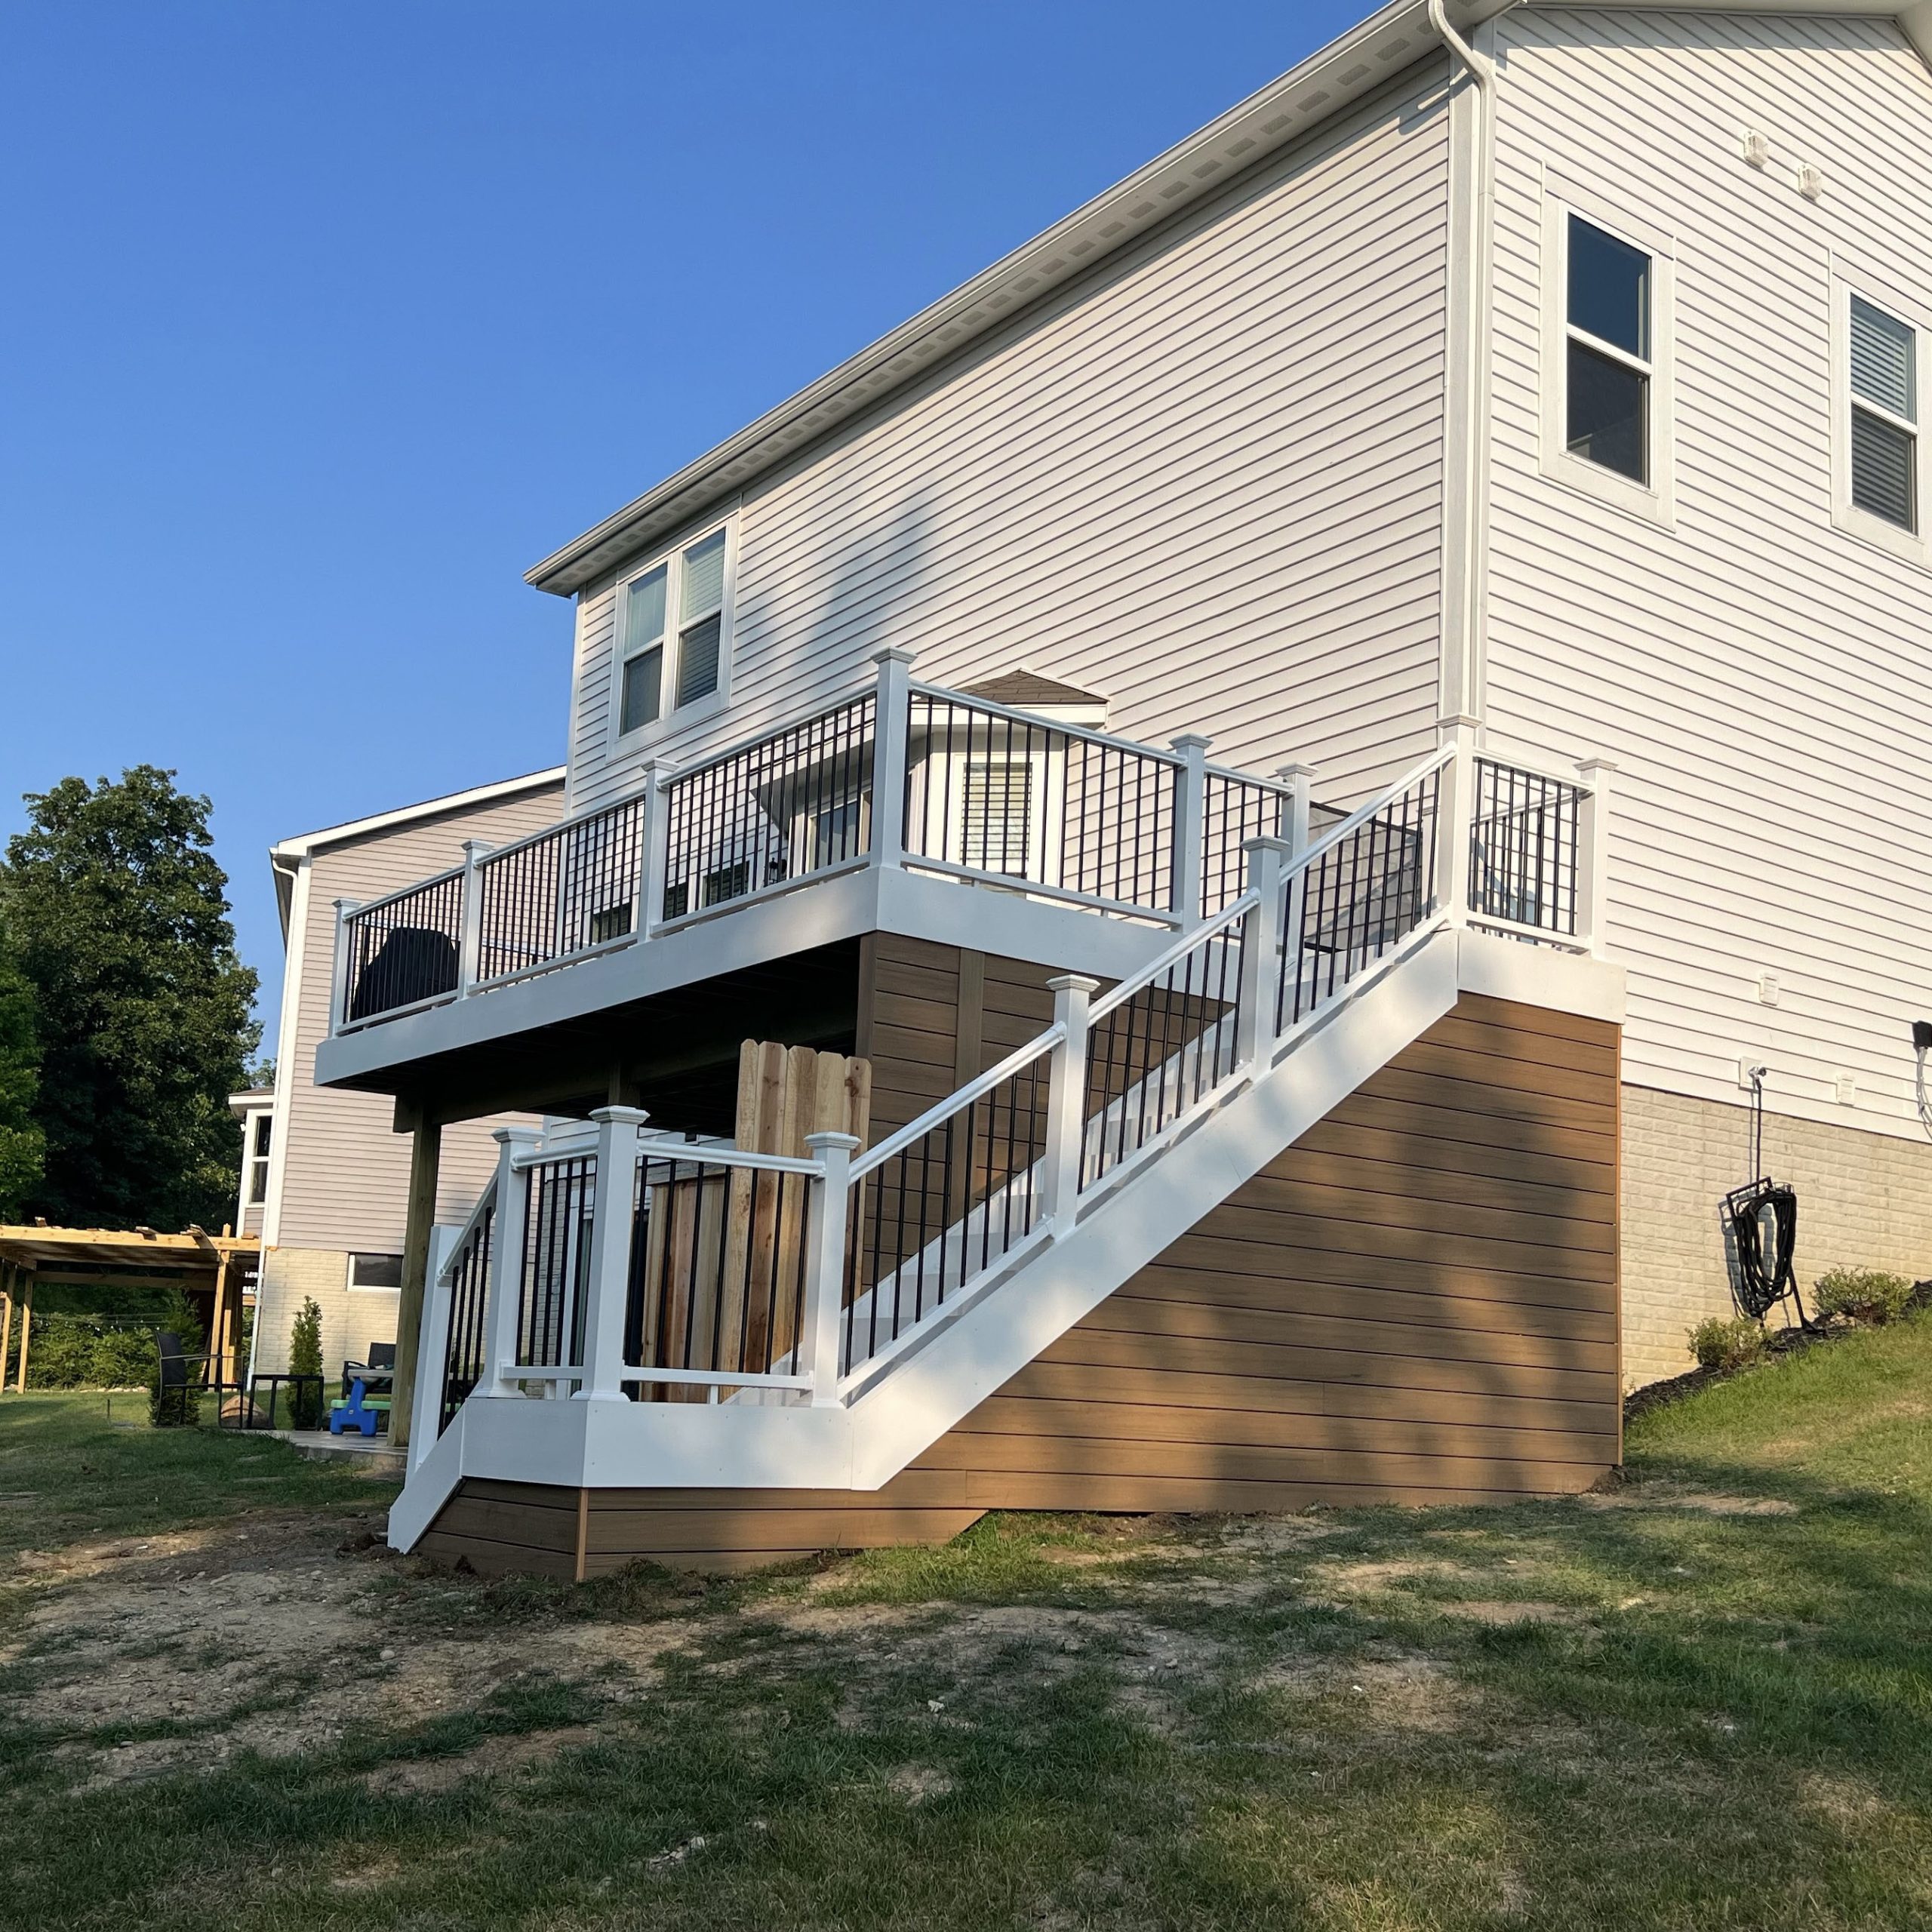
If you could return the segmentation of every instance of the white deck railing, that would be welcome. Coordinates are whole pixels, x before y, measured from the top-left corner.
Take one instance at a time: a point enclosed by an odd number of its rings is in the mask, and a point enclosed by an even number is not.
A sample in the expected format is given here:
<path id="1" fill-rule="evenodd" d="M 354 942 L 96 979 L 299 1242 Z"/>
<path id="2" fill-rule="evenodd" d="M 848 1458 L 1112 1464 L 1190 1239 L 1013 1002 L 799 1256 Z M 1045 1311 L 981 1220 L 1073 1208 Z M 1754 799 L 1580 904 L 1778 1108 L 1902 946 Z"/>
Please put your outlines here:
<path id="1" fill-rule="evenodd" d="M 1452 741 L 1425 758 L 1347 817 L 1313 836 L 1305 773 L 1291 782 L 1283 833 L 1244 841 L 1244 890 L 1106 993 L 1078 975 L 1054 980 L 1054 1019 L 1036 1037 L 862 1155 L 850 1134 L 814 1134 L 795 1159 L 648 1134 L 638 1109 L 608 1108 L 542 1140 L 531 1130 L 500 1129 L 498 1176 L 441 1272 L 423 1343 L 422 1384 L 459 1398 L 537 1392 L 581 1398 L 834 1404 L 854 1401 L 946 1321 L 994 1290 L 1213 1112 L 1268 1071 L 1341 1005 L 1445 924 L 1504 925 L 1514 936 L 1585 949 L 1599 931 L 1604 782 L 1576 783 L 1500 764 Z M 1531 821 L 1546 798 L 1563 822 L 1537 834 Z M 1537 919 L 1494 912 L 1497 894 Z"/>
<path id="2" fill-rule="evenodd" d="M 1291 771 L 1278 782 L 1208 763 L 1206 739 L 1186 736 L 1167 750 L 1060 723 L 911 679 L 909 653 L 884 651 L 873 683 L 801 721 L 714 754 L 684 771 L 654 763 L 635 793 L 499 848 L 466 844 L 463 864 L 375 903 L 340 901 L 331 1030 L 347 1032 L 558 971 L 860 866 L 891 866 L 1149 925 L 1186 930 L 1235 896 L 1244 839 L 1284 830 L 1300 780 Z"/>

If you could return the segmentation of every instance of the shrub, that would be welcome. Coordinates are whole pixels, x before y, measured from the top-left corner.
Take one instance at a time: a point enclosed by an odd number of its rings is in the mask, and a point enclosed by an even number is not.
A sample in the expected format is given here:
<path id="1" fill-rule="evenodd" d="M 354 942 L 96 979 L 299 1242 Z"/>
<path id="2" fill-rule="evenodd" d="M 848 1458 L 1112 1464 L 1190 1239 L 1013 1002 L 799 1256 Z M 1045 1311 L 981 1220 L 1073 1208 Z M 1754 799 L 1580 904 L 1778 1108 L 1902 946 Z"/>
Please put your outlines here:
<path id="1" fill-rule="evenodd" d="M 1914 1283 L 1901 1275 L 1872 1269 L 1841 1268 L 1829 1271 L 1815 1283 L 1815 1307 L 1820 1316 L 1884 1324 L 1903 1315 L 1912 1302 Z"/>
<path id="2" fill-rule="evenodd" d="M 321 1367 L 321 1313 L 319 1306 L 312 1297 L 306 1297 L 291 1326 L 288 1370 L 292 1376 L 320 1376 Z M 295 1429 L 311 1429 L 320 1426 L 324 1392 L 318 1383 L 296 1383 L 291 1386 L 291 1422 Z"/>
<path id="3" fill-rule="evenodd" d="M 127 1388 L 143 1386 L 152 1380 L 156 1359 L 153 1329 L 147 1326 L 126 1326 L 96 1317 L 58 1313 L 36 1315 L 33 1318 L 28 1376 L 29 1386 L 37 1388 Z"/>
<path id="4" fill-rule="evenodd" d="M 1765 1336 L 1758 1323 L 1743 1317 L 1729 1318 L 1712 1317 L 1687 1331 L 1689 1345 L 1700 1366 L 1706 1370 L 1732 1371 L 1752 1364 L 1764 1358 L 1767 1346 Z"/>

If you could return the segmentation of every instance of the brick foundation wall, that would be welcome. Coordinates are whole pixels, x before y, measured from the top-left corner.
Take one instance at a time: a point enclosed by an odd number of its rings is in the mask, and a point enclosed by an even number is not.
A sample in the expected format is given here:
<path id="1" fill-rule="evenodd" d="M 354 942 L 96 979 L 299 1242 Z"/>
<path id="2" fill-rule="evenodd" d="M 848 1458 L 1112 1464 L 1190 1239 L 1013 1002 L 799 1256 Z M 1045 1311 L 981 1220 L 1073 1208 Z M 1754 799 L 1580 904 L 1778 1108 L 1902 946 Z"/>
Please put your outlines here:
<path id="1" fill-rule="evenodd" d="M 1626 1084 L 1623 1089 L 1622 1180 L 1623 1375 L 1628 1389 L 1678 1374 L 1691 1366 L 1686 1330 L 1708 1315 L 1734 1313 L 1718 1204 L 1722 1195 L 1747 1180 L 1748 1109 Z M 1767 1114 L 1764 1127 L 1764 1163 L 1774 1179 L 1792 1183 L 1800 1196 L 1795 1271 L 1808 1307 L 1811 1282 L 1834 1266 L 1869 1266 L 1920 1278 L 1932 1274 L 1932 1143 Z"/>

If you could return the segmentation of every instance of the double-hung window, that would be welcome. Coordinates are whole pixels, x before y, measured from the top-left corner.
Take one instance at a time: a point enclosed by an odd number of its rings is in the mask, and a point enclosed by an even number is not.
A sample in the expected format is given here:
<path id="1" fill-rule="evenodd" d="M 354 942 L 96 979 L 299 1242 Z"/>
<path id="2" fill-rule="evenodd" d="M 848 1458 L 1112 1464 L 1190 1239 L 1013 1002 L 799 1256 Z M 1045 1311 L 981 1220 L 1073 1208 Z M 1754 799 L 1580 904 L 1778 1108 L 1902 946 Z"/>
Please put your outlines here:
<path id="1" fill-rule="evenodd" d="M 1909 534 L 1918 528 L 1916 401 L 1918 331 L 1855 294 L 1850 295 L 1848 323 L 1849 483 L 1850 502 L 1857 509 Z"/>
<path id="2" fill-rule="evenodd" d="M 721 695 L 728 667 L 730 528 L 728 525 L 684 546 L 627 580 L 622 590 L 617 703 L 617 735 L 624 737 L 662 724 L 681 710 L 698 708 Z"/>
<path id="3" fill-rule="evenodd" d="M 1654 363 L 1652 358 L 1652 262 L 1650 256 L 1574 214 L 1568 216 L 1565 304 L 1565 448 L 1569 453 L 1645 486 L 1651 481 Z"/>
<path id="4" fill-rule="evenodd" d="M 250 1116 L 248 1155 L 248 1186 L 245 1204 L 254 1207 L 265 1203 L 267 1198 L 272 1124 L 272 1116 L 264 1111 Z"/>
<path id="5" fill-rule="evenodd" d="M 1674 244 L 1670 235 L 1620 215 L 1612 220 L 1580 209 L 1553 182 L 1545 204 L 1542 283 L 1543 321 L 1540 384 L 1540 467 L 1545 475 L 1614 507 L 1674 527 L 1673 366 Z"/>

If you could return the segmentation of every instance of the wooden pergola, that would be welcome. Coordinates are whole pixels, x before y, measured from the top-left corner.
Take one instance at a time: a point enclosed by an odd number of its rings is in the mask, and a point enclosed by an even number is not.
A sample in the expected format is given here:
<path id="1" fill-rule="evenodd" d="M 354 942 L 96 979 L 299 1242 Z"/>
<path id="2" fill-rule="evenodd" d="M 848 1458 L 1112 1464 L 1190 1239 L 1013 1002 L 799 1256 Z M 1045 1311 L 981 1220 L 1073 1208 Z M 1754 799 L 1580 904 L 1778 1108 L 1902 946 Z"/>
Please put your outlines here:
<path id="1" fill-rule="evenodd" d="M 65 1286 L 104 1285 L 177 1289 L 193 1302 L 208 1340 L 211 1379 L 230 1383 L 235 1380 L 245 1278 L 261 1252 L 259 1238 L 210 1235 L 195 1226 L 182 1233 L 164 1234 L 144 1227 L 130 1231 L 57 1228 L 38 1222 L 29 1226 L 0 1225 L 0 1390 L 5 1388 L 17 1310 L 21 1323 L 18 1359 L 13 1386 L 17 1393 L 26 1389 L 34 1289 L 37 1282 Z"/>

